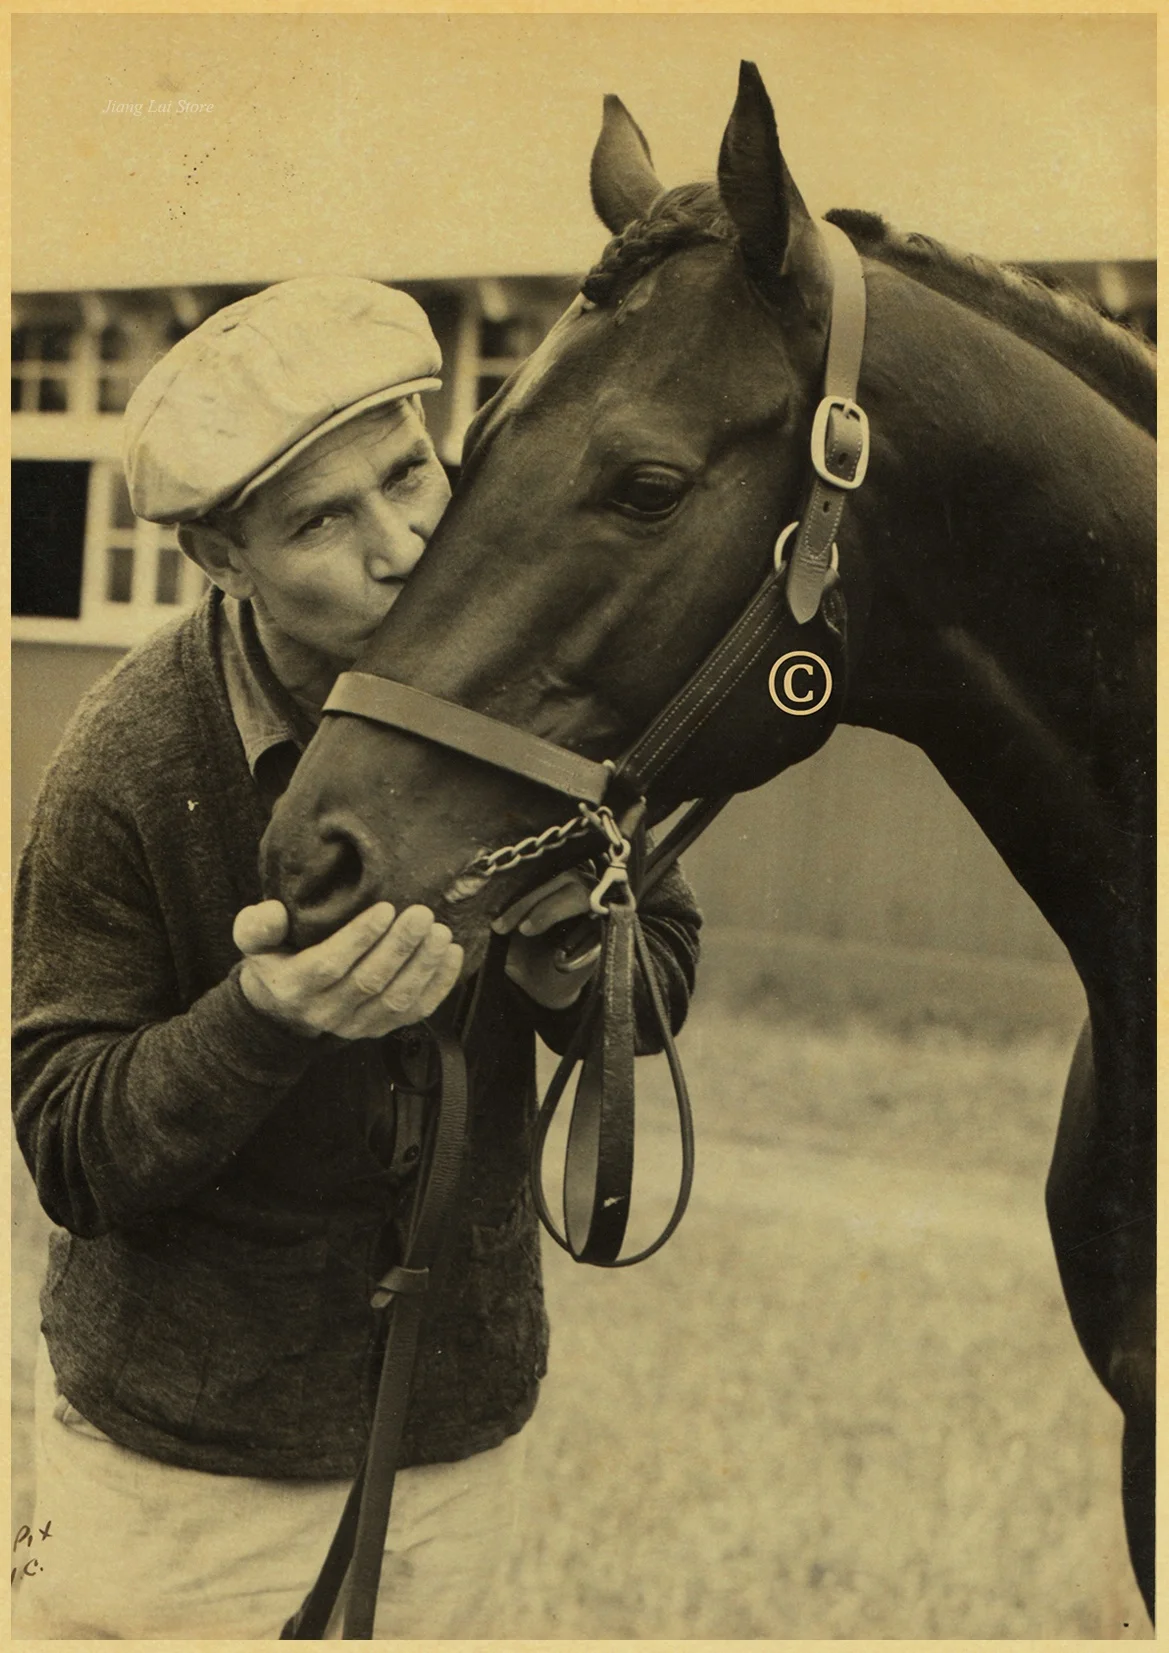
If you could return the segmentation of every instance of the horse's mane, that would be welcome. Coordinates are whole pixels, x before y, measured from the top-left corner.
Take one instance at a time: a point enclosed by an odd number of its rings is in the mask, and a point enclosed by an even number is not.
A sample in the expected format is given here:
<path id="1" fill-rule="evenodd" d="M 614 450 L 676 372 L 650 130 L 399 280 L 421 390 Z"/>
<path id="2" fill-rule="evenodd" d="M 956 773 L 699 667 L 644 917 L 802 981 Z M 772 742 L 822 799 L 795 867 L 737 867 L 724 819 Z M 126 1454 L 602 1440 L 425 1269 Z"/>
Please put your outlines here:
<path id="1" fill-rule="evenodd" d="M 1060 283 L 1042 279 L 1023 270 L 951 249 L 924 234 L 901 234 L 873 213 L 836 210 L 826 216 L 847 233 L 859 252 L 884 263 L 1001 325 L 1046 352 L 1150 433 L 1156 430 L 1156 356 L 1151 347 L 1135 332 L 1105 315 L 1083 296 Z"/>
<path id="2" fill-rule="evenodd" d="M 733 243 L 738 235 L 721 201 L 716 187 L 710 182 L 679 186 L 660 195 L 644 217 L 635 219 L 610 241 L 597 264 L 589 271 L 581 286 L 582 297 L 601 308 L 615 303 L 643 275 L 673 253 L 710 243 Z"/>
<path id="3" fill-rule="evenodd" d="M 1038 278 L 1019 269 L 955 251 L 924 235 L 899 233 L 876 214 L 835 209 L 826 216 L 846 232 L 859 252 L 886 264 L 993 321 L 1043 350 L 1146 430 L 1155 431 L 1156 401 L 1155 353 L 1135 332 L 1110 319 L 1073 290 Z M 600 307 L 615 303 L 642 275 L 676 252 L 704 244 L 734 242 L 737 234 L 712 182 L 671 189 L 658 199 L 645 217 L 634 221 L 610 243 L 581 286 L 584 297 Z"/>

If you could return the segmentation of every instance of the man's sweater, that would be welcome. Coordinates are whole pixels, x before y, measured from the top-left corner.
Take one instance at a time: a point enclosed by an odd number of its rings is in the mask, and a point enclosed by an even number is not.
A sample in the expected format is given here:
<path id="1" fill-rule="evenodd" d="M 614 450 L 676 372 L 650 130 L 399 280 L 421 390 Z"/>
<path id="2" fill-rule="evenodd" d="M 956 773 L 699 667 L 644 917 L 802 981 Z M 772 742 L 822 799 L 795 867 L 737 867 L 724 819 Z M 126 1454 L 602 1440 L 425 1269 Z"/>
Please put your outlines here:
<path id="1" fill-rule="evenodd" d="M 238 909 L 261 899 L 256 861 L 265 816 L 235 728 L 214 645 L 221 607 L 213 593 L 195 613 L 130 655 L 83 703 L 41 788 L 16 895 L 14 1102 L 18 1137 L 45 1209 L 57 1224 L 41 1308 L 59 1387 L 88 1419 L 122 1444 L 170 1463 L 224 1473 L 300 1477 L 351 1475 L 365 1443 L 378 1319 L 369 1302 L 372 1285 L 395 1256 L 395 1225 L 411 1193 L 378 1154 L 387 1129 L 388 1087 L 383 1043 L 304 1039 L 254 1010 L 241 992 L 231 930 Z M 485 981 L 468 1055 L 474 1105 L 463 1192 L 441 1279 L 423 1322 L 403 1463 L 451 1460 L 491 1447 L 522 1426 L 534 1406 L 547 1352 L 537 1228 L 524 1180 L 534 1102 L 534 1027 L 559 1048 L 572 1025 L 571 1013 L 541 1012 L 498 972 Z M 664 880 L 643 917 L 673 1022 L 681 1023 L 692 985 L 698 918 L 683 880 Z"/>

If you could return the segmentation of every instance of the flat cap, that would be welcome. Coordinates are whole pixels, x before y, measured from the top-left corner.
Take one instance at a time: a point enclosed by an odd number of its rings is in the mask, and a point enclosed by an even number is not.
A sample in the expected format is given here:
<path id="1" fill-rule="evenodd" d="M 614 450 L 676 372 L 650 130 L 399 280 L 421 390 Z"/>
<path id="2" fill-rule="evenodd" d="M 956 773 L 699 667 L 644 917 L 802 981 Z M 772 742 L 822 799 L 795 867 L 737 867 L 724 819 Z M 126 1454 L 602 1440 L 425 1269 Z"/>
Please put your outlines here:
<path id="1" fill-rule="evenodd" d="M 377 405 L 438 387 L 442 355 L 423 309 L 405 293 L 359 277 L 300 277 L 270 287 L 216 312 L 153 365 L 129 399 L 124 419 L 124 461 L 132 508 L 140 518 L 167 523 L 191 520 L 228 501 L 240 502 L 328 430 Z"/>

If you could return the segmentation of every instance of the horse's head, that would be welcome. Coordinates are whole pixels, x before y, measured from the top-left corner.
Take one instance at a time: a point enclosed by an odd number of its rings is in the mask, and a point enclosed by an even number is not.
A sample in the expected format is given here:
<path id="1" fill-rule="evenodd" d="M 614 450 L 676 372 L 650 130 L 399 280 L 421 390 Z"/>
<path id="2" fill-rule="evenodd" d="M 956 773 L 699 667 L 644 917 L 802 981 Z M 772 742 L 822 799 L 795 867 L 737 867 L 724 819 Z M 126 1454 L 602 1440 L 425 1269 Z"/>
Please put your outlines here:
<path id="1" fill-rule="evenodd" d="M 610 97 L 592 165 L 592 200 L 614 237 L 571 309 L 471 427 L 457 494 L 412 579 L 356 668 L 471 708 L 596 760 L 616 757 L 633 742 L 724 633 L 760 582 L 781 528 L 797 514 L 831 304 L 831 281 L 820 239 L 781 156 L 771 106 L 753 65 L 744 65 L 714 182 L 662 191 L 640 132 L 618 100 Z M 575 813 L 571 802 L 542 786 L 413 735 L 350 716 L 326 716 L 270 826 L 264 845 L 265 887 L 289 906 L 299 942 L 322 936 L 375 898 L 431 903 L 471 948 L 521 882 L 548 875 L 549 859 L 486 880 L 468 871 L 480 853 L 526 838 Z M 649 804 L 656 818 L 690 795 L 755 786 L 785 766 L 784 739 L 800 757 L 798 718 L 779 731 L 720 727 L 699 739 Z"/>

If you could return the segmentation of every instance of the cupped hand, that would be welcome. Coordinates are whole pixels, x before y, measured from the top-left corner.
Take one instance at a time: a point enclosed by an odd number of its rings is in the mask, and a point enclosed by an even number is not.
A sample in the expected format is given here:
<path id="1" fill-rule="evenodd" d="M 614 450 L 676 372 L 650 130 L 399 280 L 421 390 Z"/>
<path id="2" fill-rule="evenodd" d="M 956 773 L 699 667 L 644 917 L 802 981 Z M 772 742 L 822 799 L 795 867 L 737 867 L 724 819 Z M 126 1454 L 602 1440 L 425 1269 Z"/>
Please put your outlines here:
<path id="1" fill-rule="evenodd" d="M 270 900 L 243 909 L 236 917 L 232 936 L 245 960 L 239 977 L 242 990 L 255 1009 L 308 1037 L 329 1033 L 348 1040 L 379 1037 L 430 1015 L 446 997 L 460 976 L 464 954 L 446 925 L 437 922 L 428 908 L 416 904 L 399 913 L 387 902 L 375 903 L 325 940 L 298 952 L 287 951 L 288 915 L 281 902 Z"/>

